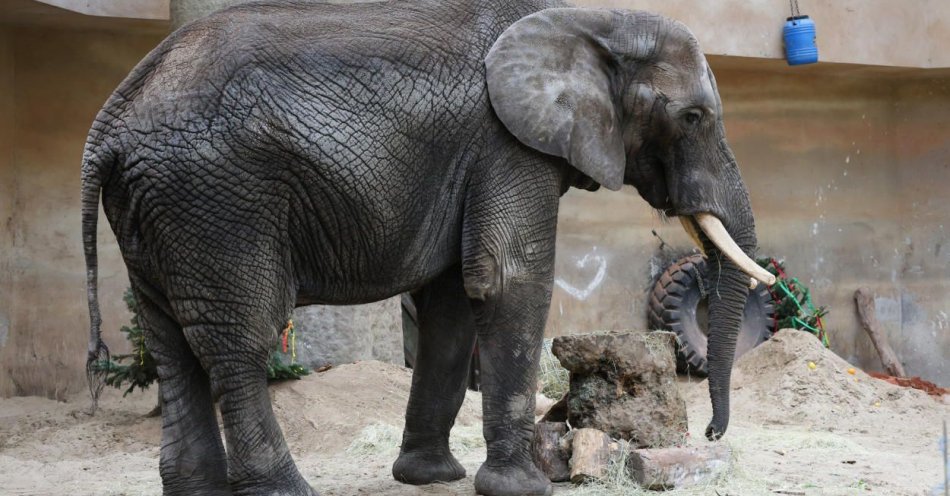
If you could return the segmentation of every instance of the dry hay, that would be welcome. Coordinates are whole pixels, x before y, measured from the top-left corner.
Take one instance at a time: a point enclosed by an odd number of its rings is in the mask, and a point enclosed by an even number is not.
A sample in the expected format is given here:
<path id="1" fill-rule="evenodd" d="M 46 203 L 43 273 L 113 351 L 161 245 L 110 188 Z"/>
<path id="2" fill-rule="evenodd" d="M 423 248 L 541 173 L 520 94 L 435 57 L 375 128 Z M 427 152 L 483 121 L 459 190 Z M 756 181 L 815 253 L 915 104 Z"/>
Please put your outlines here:
<path id="1" fill-rule="evenodd" d="M 363 429 L 373 426 L 386 425 L 400 434 L 394 443 L 398 448 L 411 384 L 412 371 L 401 366 L 375 361 L 365 361 L 334 367 L 327 371 L 296 381 L 290 381 L 271 387 L 273 408 L 289 445 L 293 452 L 310 452 L 333 453 L 347 449 L 355 439 L 364 435 Z M 480 394 L 470 393 L 466 397 L 456 420 L 457 426 L 481 425 Z"/>
<path id="2" fill-rule="evenodd" d="M 561 398 L 568 392 L 569 386 L 569 373 L 565 368 L 561 366 L 560 361 L 555 357 L 551 351 L 553 340 L 549 338 L 544 340 L 540 359 L 539 372 L 538 371 L 539 392 L 548 398 L 557 400 Z"/>

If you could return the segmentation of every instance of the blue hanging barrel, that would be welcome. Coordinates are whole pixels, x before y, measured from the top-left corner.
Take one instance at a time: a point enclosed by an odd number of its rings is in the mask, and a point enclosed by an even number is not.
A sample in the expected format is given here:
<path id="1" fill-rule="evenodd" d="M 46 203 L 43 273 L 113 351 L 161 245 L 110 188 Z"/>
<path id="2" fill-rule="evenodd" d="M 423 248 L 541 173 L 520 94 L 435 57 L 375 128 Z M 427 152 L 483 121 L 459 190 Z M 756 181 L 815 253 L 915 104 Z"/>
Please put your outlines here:
<path id="1" fill-rule="evenodd" d="M 783 32 L 784 36 L 785 48 L 788 65 L 797 65 L 815 63 L 818 61 L 818 51 L 816 43 L 816 30 L 815 23 L 806 15 L 801 16 L 788 17 Z"/>

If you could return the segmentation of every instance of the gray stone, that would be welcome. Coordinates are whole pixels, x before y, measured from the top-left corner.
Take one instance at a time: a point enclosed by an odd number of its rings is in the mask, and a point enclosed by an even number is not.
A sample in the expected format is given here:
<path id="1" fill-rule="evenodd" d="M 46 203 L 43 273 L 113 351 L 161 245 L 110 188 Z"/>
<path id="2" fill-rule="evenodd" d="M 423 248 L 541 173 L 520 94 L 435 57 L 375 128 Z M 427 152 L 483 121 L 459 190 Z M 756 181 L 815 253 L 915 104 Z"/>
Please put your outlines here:
<path id="1" fill-rule="evenodd" d="M 293 315 L 296 337 L 297 362 L 314 369 L 327 365 L 336 365 L 364 360 L 375 360 L 404 365 L 401 313 L 399 296 L 379 302 L 362 305 L 340 306 L 324 306 L 316 305 L 297 308 Z"/>
<path id="2" fill-rule="evenodd" d="M 595 428 L 608 433 L 611 437 L 624 439 L 639 447 L 662 447 L 683 444 L 687 430 L 686 403 L 680 395 L 676 382 L 674 354 L 674 336 L 670 333 L 626 331 L 565 336 L 554 338 L 552 352 L 570 373 L 570 388 L 567 398 L 569 423 L 576 428 Z"/>

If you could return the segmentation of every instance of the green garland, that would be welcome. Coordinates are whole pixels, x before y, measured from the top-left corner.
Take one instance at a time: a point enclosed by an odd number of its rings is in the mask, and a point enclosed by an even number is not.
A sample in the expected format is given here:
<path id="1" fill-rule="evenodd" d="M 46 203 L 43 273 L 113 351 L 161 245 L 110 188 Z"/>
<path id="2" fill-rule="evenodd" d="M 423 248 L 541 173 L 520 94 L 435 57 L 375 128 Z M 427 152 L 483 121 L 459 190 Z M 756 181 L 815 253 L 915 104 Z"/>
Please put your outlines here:
<path id="1" fill-rule="evenodd" d="M 96 363 L 96 370 L 104 373 L 104 383 L 119 389 L 128 385 L 122 396 L 126 396 L 137 388 L 145 390 L 159 379 L 155 360 L 145 345 L 144 332 L 140 325 L 138 304 L 132 291 L 128 289 L 124 294 L 123 299 L 128 309 L 132 313 L 131 326 L 122 326 L 119 331 L 126 334 L 126 338 L 131 344 L 132 353 L 115 355 L 109 360 L 104 360 Z M 275 349 L 268 360 L 267 369 L 267 381 L 278 381 L 298 379 L 311 373 L 306 367 L 293 362 L 289 364 L 284 363 Z"/>
<path id="2" fill-rule="evenodd" d="M 789 278 L 786 272 L 784 263 L 772 258 L 759 258 L 756 262 L 776 277 L 776 283 L 769 288 L 775 307 L 775 321 L 773 332 L 786 328 L 793 328 L 808 332 L 816 336 L 826 348 L 830 348 L 830 341 L 821 319 L 829 312 L 825 306 L 815 307 L 812 301 L 809 288 L 802 283 L 796 278 Z"/>
<path id="3" fill-rule="evenodd" d="M 303 366 L 297 363 L 285 364 L 277 353 L 272 353 L 268 363 L 267 372 L 269 381 L 297 380 L 306 375 L 310 375 L 310 370 Z"/>
<path id="4" fill-rule="evenodd" d="M 97 365 L 98 371 L 105 373 L 104 382 L 109 385 L 119 389 L 128 384 L 128 389 L 123 393 L 123 397 L 134 391 L 136 387 L 145 390 L 153 383 L 159 379 L 155 360 L 145 347 L 144 332 L 140 325 L 138 304 L 131 289 L 127 289 L 122 297 L 128 309 L 132 313 L 131 326 L 122 326 L 119 331 L 126 334 L 126 339 L 130 342 L 132 351 L 128 354 L 113 355 L 112 359 L 100 361 Z"/>

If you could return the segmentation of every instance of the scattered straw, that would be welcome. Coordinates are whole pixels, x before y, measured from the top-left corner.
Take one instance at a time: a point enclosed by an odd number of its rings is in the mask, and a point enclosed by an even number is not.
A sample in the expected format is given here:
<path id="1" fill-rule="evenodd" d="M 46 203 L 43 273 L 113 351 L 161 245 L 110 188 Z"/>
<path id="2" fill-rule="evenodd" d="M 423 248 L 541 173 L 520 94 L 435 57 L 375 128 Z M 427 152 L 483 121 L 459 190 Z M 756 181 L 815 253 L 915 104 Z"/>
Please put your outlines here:
<path id="1" fill-rule="evenodd" d="M 453 427 L 450 437 L 450 450 L 456 457 L 461 456 L 486 446 L 483 435 L 481 424 L 475 424 L 476 425 L 460 426 Z"/>
<path id="2" fill-rule="evenodd" d="M 750 496 L 771 494 L 764 481 L 753 478 L 742 470 L 738 461 L 741 450 L 730 443 L 732 458 L 726 467 L 706 483 L 691 487 L 658 492 L 642 488 L 631 478 L 627 469 L 628 447 L 624 445 L 620 456 L 612 460 L 603 478 L 587 482 L 581 485 L 563 490 L 559 493 L 569 496 L 682 496 L 735 495 Z"/>
<path id="3" fill-rule="evenodd" d="M 562 367 L 559 361 L 553 354 L 551 350 L 553 339 L 544 339 L 540 361 L 539 380 L 541 384 L 540 392 L 549 398 L 556 400 L 560 399 L 566 394 L 569 388 L 569 373 L 566 369 Z"/>
<path id="4" fill-rule="evenodd" d="M 366 457 L 398 451 L 401 441 L 402 433 L 400 429 L 389 424 L 381 423 L 374 423 L 364 428 L 344 451 L 348 454 L 359 457 Z"/>
<path id="5" fill-rule="evenodd" d="M 361 458 L 365 458 L 380 455 L 393 456 L 399 449 L 402 437 L 402 430 L 387 423 L 374 423 L 364 428 L 345 450 L 348 455 Z M 460 456 L 485 447 L 485 443 L 480 425 L 464 425 L 453 428 L 450 438 L 450 449 L 454 455 Z"/>

